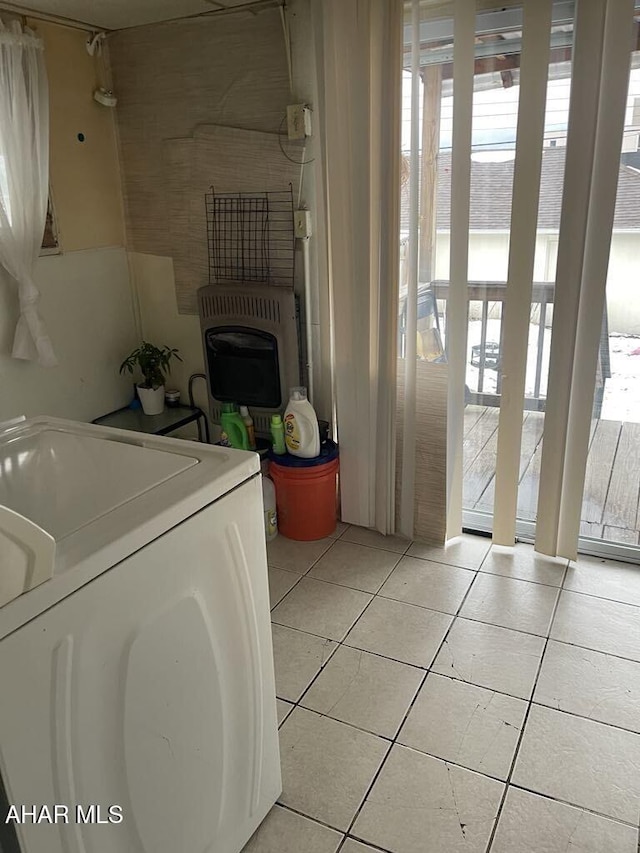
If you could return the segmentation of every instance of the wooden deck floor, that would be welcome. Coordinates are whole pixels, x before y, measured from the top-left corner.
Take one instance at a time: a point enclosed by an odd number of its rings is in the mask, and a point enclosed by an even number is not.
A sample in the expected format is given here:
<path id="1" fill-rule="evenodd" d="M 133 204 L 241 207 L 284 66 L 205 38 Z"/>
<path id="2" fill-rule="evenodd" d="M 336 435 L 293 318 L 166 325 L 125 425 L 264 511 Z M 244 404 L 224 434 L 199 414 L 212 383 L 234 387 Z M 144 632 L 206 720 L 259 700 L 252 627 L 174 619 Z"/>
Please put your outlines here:
<path id="1" fill-rule="evenodd" d="M 591 436 L 582 513 L 581 532 L 585 536 L 633 545 L 639 545 L 640 445 L 640 424 L 601 420 L 593 423 Z M 499 408 L 469 405 L 465 411 L 464 444 L 464 508 L 490 512 L 493 508 Z M 518 499 L 518 517 L 535 521 L 544 423 L 544 413 L 524 412 L 523 432 Z"/>

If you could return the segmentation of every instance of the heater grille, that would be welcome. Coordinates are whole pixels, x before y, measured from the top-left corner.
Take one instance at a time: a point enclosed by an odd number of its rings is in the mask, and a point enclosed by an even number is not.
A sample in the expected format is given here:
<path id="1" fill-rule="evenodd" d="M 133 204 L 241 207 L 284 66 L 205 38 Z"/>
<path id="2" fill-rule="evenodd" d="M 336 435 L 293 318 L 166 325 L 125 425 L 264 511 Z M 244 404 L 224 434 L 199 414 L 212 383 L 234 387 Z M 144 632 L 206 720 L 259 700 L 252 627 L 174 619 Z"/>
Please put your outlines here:
<path id="1" fill-rule="evenodd" d="M 249 294 L 235 293 L 212 293 L 210 288 L 208 293 L 202 295 L 200 301 L 200 312 L 203 320 L 219 319 L 221 316 L 232 317 L 238 320 L 261 320 L 277 324 L 281 323 L 280 301 L 276 299 Z"/>

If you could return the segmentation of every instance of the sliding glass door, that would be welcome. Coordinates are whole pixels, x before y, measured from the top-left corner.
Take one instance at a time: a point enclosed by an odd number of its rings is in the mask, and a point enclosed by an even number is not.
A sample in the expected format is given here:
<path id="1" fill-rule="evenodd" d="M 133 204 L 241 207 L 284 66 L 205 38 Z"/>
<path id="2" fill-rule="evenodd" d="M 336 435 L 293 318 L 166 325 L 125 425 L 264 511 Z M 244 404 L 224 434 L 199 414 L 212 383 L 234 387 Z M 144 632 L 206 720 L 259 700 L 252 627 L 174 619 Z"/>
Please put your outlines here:
<path id="1" fill-rule="evenodd" d="M 579 523 L 583 549 L 603 541 L 638 547 L 640 483 L 640 292 L 635 293 L 640 263 L 640 197 L 640 60 L 633 54 L 619 174 L 612 173 L 603 142 L 597 138 L 598 111 L 606 113 L 606 74 L 600 81 L 596 54 L 585 83 L 585 64 L 575 82 L 574 50 L 579 39 L 583 58 L 591 41 L 611 58 L 610 16 L 626 22 L 629 36 L 636 25 L 632 2 L 621 1 L 629 14 L 611 0 L 594 0 L 576 30 L 576 6 L 569 0 L 509 3 L 493 9 L 465 0 L 436 5 L 413 4 L 406 20 L 403 110 L 403 172 L 399 357 L 413 356 L 413 335 L 417 365 L 446 365 L 449 398 L 447 475 L 448 535 L 454 535 L 460 518 L 465 528 L 492 531 L 499 542 L 534 537 L 547 492 L 552 495 L 551 458 L 568 470 L 565 480 L 558 474 L 557 493 L 549 508 L 559 519 L 544 548 L 554 551 L 557 529 L 565 529 L 571 490 L 584 475 L 584 497 Z M 590 280 L 589 252 L 603 254 L 611 227 L 596 193 L 605 173 L 618 187 L 607 282 L 607 299 L 598 343 L 564 324 L 589 314 L 588 296 L 599 284 Z M 577 464 L 570 426 L 586 403 L 571 399 L 571 414 L 557 402 L 574 394 L 567 375 L 581 376 L 583 358 L 596 368 L 590 440 Z M 573 157 L 570 194 L 584 199 L 583 212 L 573 213 L 564 195 L 568 157 Z M 410 175 L 419 170 L 417 205 L 410 211 Z M 577 126 L 587 127 L 584 142 L 591 159 L 578 150 Z M 624 46 L 615 77 L 618 87 L 624 70 Z M 593 112 L 577 109 L 591 97 Z M 419 255 L 411 274 L 411 248 Z M 553 419 L 545 435 L 550 399 Z M 544 442 L 550 444 L 543 476 Z M 552 348 L 553 335 L 568 338 Z M 458 499 L 462 513 L 450 510 Z"/>

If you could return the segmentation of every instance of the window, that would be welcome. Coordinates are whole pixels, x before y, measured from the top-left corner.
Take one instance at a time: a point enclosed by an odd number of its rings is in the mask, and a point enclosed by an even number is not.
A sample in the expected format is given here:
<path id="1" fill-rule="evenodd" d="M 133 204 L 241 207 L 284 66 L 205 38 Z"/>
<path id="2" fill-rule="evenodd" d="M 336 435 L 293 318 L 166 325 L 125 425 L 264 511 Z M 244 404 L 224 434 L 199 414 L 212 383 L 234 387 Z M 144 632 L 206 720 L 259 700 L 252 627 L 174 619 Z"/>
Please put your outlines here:
<path id="1" fill-rule="evenodd" d="M 51 196 L 49 196 L 45 226 L 42 242 L 42 246 L 41 255 L 58 254 L 60 251 L 57 228 Z"/>

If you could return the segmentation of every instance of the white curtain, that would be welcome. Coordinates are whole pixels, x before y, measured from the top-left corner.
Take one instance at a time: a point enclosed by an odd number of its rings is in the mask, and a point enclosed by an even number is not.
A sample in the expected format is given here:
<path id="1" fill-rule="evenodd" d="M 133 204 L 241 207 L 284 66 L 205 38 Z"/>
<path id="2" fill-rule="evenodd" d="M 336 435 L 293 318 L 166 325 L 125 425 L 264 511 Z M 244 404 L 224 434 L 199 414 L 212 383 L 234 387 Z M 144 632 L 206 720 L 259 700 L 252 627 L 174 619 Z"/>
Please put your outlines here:
<path id="1" fill-rule="evenodd" d="M 392 534 L 395 522 L 395 433 L 396 343 L 398 306 L 401 78 L 403 3 L 399 0 L 327 0 L 313 5 L 322 154 L 322 187 L 326 217 L 327 252 L 334 341 L 334 385 L 341 458 L 341 503 L 343 520 Z"/>
<path id="2" fill-rule="evenodd" d="M 23 32 L 16 21 L 7 29 L 0 22 L 0 262 L 17 284 L 20 312 L 14 340 L 13 357 L 38 361 L 42 366 L 53 366 L 57 363 L 49 337 L 38 311 L 39 294 L 33 279 L 34 266 L 40 251 L 46 218 L 48 195 L 49 101 L 42 42 L 27 30 Z"/>

